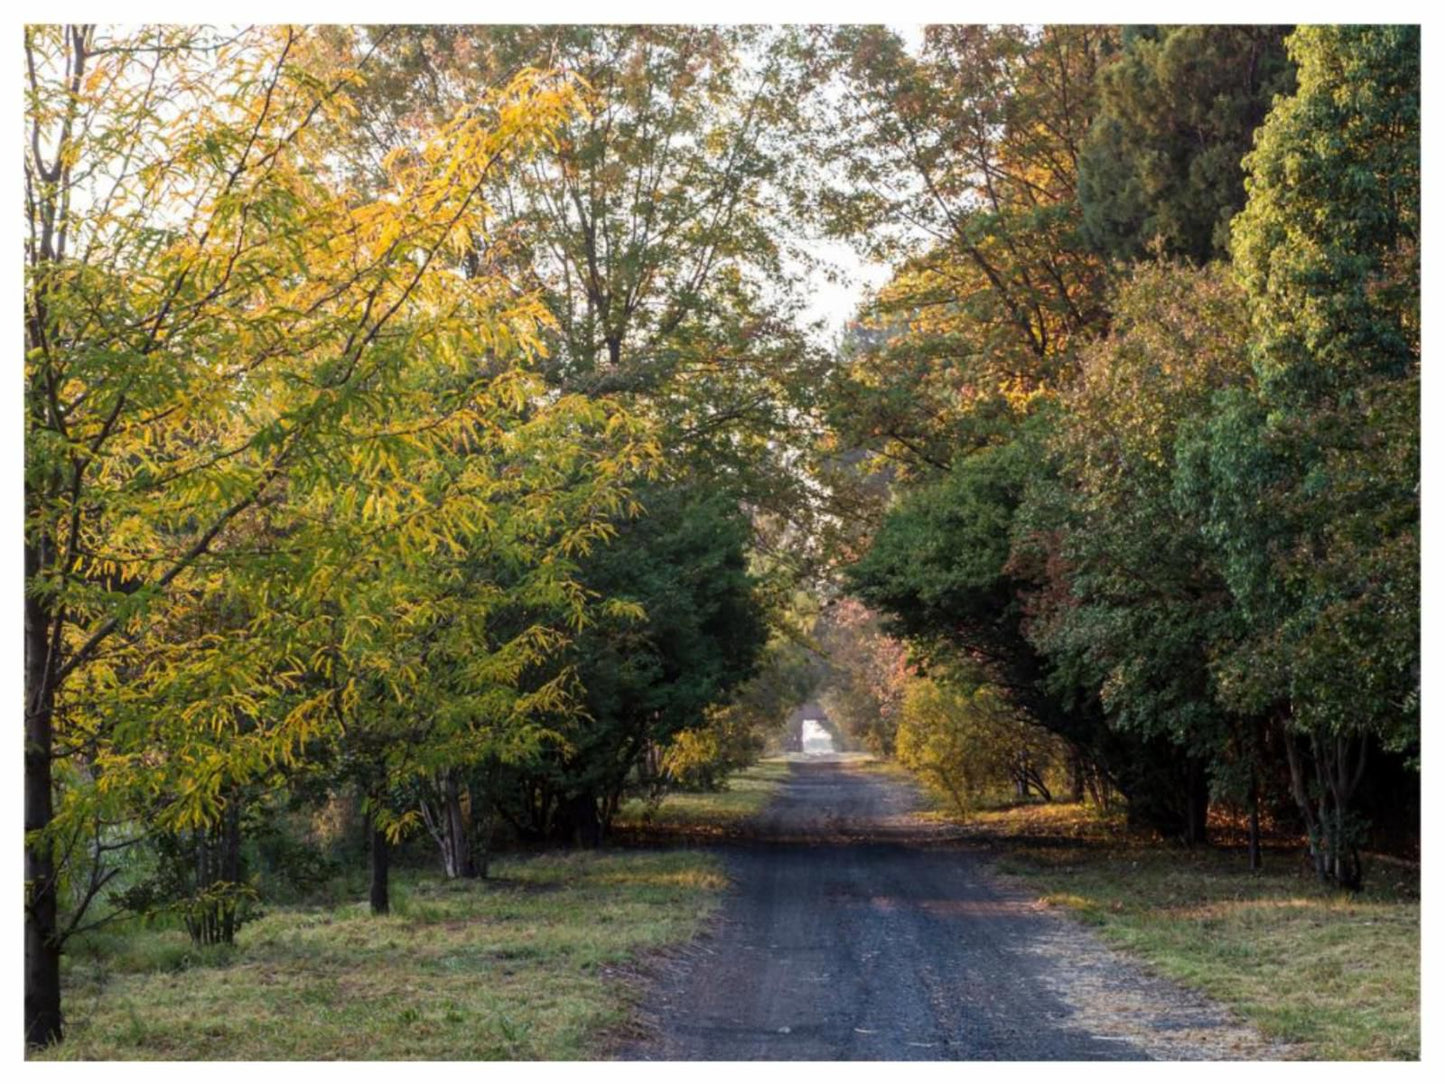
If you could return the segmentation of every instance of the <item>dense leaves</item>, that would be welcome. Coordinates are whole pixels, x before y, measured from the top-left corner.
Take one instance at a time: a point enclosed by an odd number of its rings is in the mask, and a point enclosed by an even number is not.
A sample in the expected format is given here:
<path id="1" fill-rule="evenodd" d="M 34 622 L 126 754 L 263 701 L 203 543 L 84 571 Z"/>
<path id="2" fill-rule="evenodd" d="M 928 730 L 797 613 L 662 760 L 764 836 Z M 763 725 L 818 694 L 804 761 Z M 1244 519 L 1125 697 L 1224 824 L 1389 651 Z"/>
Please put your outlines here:
<path id="1" fill-rule="evenodd" d="M 1397 824 L 1411 815 L 1408 794 L 1391 807 L 1369 774 L 1396 781 L 1402 764 L 1418 763 L 1419 117 L 1417 32 L 1406 28 L 1304 28 L 1282 42 L 1279 28 L 1131 28 L 1120 40 L 1076 28 L 932 30 L 918 57 L 880 30 L 851 43 L 851 72 L 864 113 L 866 191 L 834 219 L 844 231 L 914 208 L 922 237 L 904 255 L 829 393 L 836 441 L 895 491 L 894 505 L 847 571 L 850 584 L 923 659 L 976 672 L 1035 720 L 1066 737 L 1130 799 L 1131 814 L 1190 840 L 1203 839 L 1210 797 L 1257 811 L 1290 790 L 1323 876 L 1356 885 L 1368 814 Z M 1090 252 L 1113 263 L 1110 275 L 1089 263 Z"/>
<path id="2" fill-rule="evenodd" d="M 647 512 L 619 526 L 615 544 L 595 550 L 578 571 L 586 590 L 614 602 L 613 612 L 587 625 L 564 655 L 584 690 L 579 712 L 559 722 L 554 748 L 520 768 L 514 786 L 519 797 L 507 800 L 503 813 L 527 832 L 596 844 L 628 791 L 645 793 L 664 784 L 665 758 L 672 740 L 687 731 L 684 747 L 702 742 L 708 708 L 726 703 L 732 691 L 750 678 L 769 633 L 747 564 L 749 525 L 728 496 L 689 488 L 651 486 L 640 493 Z M 696 771 L 705 770 L 697 748 L 683 748 L 675 757 Z"/>
<path id="3" fill-rule="evenodd" d="M 1078 188 L 1085 236 L 1102 252 L 1121 260 L 1139 259 L 1157 242 L 1165 253 L 1202 262 L 1229 254 L 1231 218 L 1244 204 L 1244 173 L 1241 162 L 1275 97 L 1293 90 L 1293 71 L 1282 42 L 1288 28 L 1265 26 L 1198 26 L 1128 28 L 1122 55 L 1100 73 L 1100 108 L 1081 151 Z"/>
<path id="4" fill-rule="evenodd" d="M 547 309 L 493 267 L 458 274 L 464 241 L 489 235 L 485 187 L 536 152 L 581 102 L 569 80 L 527 69 L 383 164 L 376 195 L 361 196 L 336 175 L 329 136 L 345 119 L 359 72 L 322 63 L 313 33 L 289 29 L 248 31 L 228 38 L 182 29 L 120 31 L 28 29 L 26 314 L 27 1036 L 34 1042 L 59 1037 L 58 952 L 118 869 L 110 859 L 147 828 L 186 832 L 217 822 L 243 786 L 290 772 L 338 732 L 365 732 L 395 704 L 408 725 L 384 731 L 424 767 L 475 731 L 507 732 L 558 698 L 519 686 L 520 674 L 586 621 L 587 596 L 570 571 L 628 505 L 627 486 L 655 462 L 655 445 L 617 404 L 546 394 L 530 368 L 543 350 Z M 499 630 L 490 615 L 507 607 L 545 614 Z"/>
<path id="5" fill-rule="evenodd" d="M 1234 225 L 1234 259 L 1250 302 L 1257 392 L 1225 400 L 1190 450 L 1189 496 L 1208 511 L 1203 533 L 1224 554 L 1222 569 L 1248 621 L 1248 637 L 1224 668 L 1228 701 L 1278 712 L 1288 732 L 1306 735 L 1318 777 L 1313 788 L 1299 771 L 1295 782 L 1322 868 L 1344 882 L 1357 881 L 1360 829 L 1351 806 L 1372 744 L 1414 755 L 1418 738 L 1419 644 L 1419 41 L 1417 28 L 1309 28 L 1291 37 L 1291 53 L 1299 66 L 1299 91 L 1270 113 L 1247 160 L 1249 201 Z"/>
<path id="6" fill-rule="evenodd" d="M 716 784 L 781 733 L 790 708 L 816 697 L 842 740 L 911 765 L 964 810 L 1002 789 L 1049 799 L 1063 783 L 1189 844 L 1205 841 L 1211 802 L 1300 822 L 1321 877 L 1356 887 L 1374 826 L 1411 832 L 1419 779 L 1420 102 L 1417 27 L 1100 27 L 931 26 L 916 49 L 883 27 L 27 28 L 24 34 L 26 1041 L 60 1039 L 60 953 L 71 936 L 126 909 L 186 926 L 199 944 L 230 940 L 258 903 L 256 866 L 284 815 L 326 820 L 370 847 L 373 909 L 385 911 L 391 855 L 431 836 L 448 876 L 484 876 L 494 838 L 599 841 L 624 797 Z M 803 274 L 820 263 L 809 235 L 849 241 L 893 272 L 832 350 L 804 320 Z"/>

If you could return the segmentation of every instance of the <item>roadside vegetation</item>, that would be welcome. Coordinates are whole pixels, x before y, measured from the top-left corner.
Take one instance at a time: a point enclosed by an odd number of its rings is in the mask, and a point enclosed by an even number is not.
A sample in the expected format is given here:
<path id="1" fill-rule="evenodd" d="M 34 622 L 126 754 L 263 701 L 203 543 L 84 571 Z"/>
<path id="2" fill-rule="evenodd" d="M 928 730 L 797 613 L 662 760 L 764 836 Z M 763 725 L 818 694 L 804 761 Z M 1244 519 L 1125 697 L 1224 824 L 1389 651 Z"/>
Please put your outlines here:
<path id="1" fill-rule="evenodd" d="M 523 852 L 599 849 L 620 827 L 706 836 L 755 813 L 783 768 L 768 763 L 725 785 L 770 748 L 802 749 L 788 711 L 817 700 L 845 746 L 897 759 L 966 813 L 997 794 L 1090 802 L 1134 828 L 1201 847 L 1223 819 L 1245 825 L 1257 867 L 1263 826 L 1283 825 L 1330 888 L 1365 889 L 1369 852 L 1419 853 L 1420 31 L 1413 26 L 930 26 L 920 46 L 881 26 L 33 26 L 24 28 L 24 799 L 25 1046 L 65 1045 L 72 993 L 159 980 L 125 962 L 184 956 L 183 983 L 228 974 L 260 982 L 241 948 L 308 923 L 384 951 L 412 876 L 427 867 L 409 902 L 481 920 L 509 890 L 484 884 Z M 830 329 L 811 317 L 834 241 L 889 266 L 889 278 Z M 367 890 L 367 918 L 348 896 L 307 920 L 295 908 L 337 876 Z M 536 1022 L 537 1051 L 572 1050 L 583 1026 Z M 404 1040 L 357 1035 L 352 1056 L 383 1056 Z M 226 1049 L 227 1017 L 213 1004 L 209 1056 Z M 518 895 L 519 916 L 550 895 Z"/>
<path id="2" fill-rule="evenodd" d="M 789 774 L 789 760 L 783 756 L 763 759 L 729 777 L 720 789 L 705 791 L 672 791 L 653 802 L 638 797 L 625 803 L 616 815 L 615 827 L 622 836 L 698 836 L 725 835 L 737 831 L 750 818 L 761 812 Z"/>
<path id="3" fill-rule="evenodd" d="M 1160 973 L 1228 1005 L 1267 1036 L 1300 1045 L 1296 1056 L 1317 1059 L 1418 1059 L 1420 1055 L 1420 888 L 1418 867 L 1384 857 L 1367 858 L 1370 876 L 1366 889 L 1355 894 L 1319 883 L 1294 840 L 1274 841 L 1264 849 L 1260 870 L 1251 871 L 1238 825 L 1216 827 L 1236 845 L 1187 848 L 1126 827 L 1121 814 L 1103 816 L 1078 803 L 1031 803 L 978 811 L 966 821 L 968 831 L 995 851 L 997 869 L 1022 879 L 1048 904 L 1066 908 L 1097 929 L 1103 938 Z"/>
<path id="4" fill-rule="evenodd" d="M 1203 845 L 1222 816 L 1243 823 L 1259 844 L 1261 825 L 1287 824 L 1325 884 L 1360 889 L 1371 852 L 1416 852 L 1420 815 L 1419 474 L 1419 34 L 1414 28 L 1374 26 L 1087 26 L 930 28 L 926 49 L 910 50 L 881 28 L 853 28 L 837 36 L 852 92 L 817 137 L 844 177 L 826 196 L 880 234 L 900 219 L 924 224 L 927 237 L 904 249 L 847 345 L 828 398 L 834 450 L 829 480 L 853 502 L 841 521 L 844 590 L 815 633 L 838 668 L 820 699 L 849 736 L 870 751 L 900 759 L 964 813 L 1004 786 L 1016 797 L 1084 799 L 1168 838 Z"/>
<path id="5" fill-rule="evenodd" d="M 197 949 L 179 925 L 119 927 L 84 935 L 67 957 L 66 983 L 71 993 L 70 1034 L 45 1056 L 66 1059 L 404 1059 L 459 1060 L 579 1059 L 598 1056 L 608 1031 L 626 1022 L 632 987 L 618 976 L 645 962 L 646 953 L 689 938 L 715 907 L 726 882 L 714 859 L 693 850 L 556 853 L 497 861 L 492 880 L 452 880 L 412 874 L 397 877 L 389 916 L 373 917 L 364 902 L 319 906 L 280 905 L 244 927 L 233 944 Z"/>
<path id="6" fill-rule="evenodd" d="M 1101 809 L 1090 800 L 1017 798 L 1004 773 L 960 807 L 955 792 L 898 761 L 874 760 L 866 769 L 893 779 L 919 783 L 925 796 L 924 819 L 948 823 L 990 851 L 994 868 L 1025 883 L 1044 903 L 1067 910 L 1096 929 L 1105 940 L 1159 973 L 1231 1007 L 1267 1037 L 1294 1044 L 1293 1057 L 1328 1060 L 1412 1060 L 1420 1058 L 1421 882 L 1418 861 L 1382 854 L 1365 855 L 1366 885 L 1356 893 L 1319 881 L 1298 838 L 1272 823 L 1262 835 L 1258 869 L 1251 869 L 1248 824 L 1219 810 L 1210 826 L 1212 843 L 1190 847 L 1150 829 L 1130 826 L 1125 808 Z M 1069 777 L 1063 772 L 1047 780 L 1056 791 L 1067 792 Z"/>

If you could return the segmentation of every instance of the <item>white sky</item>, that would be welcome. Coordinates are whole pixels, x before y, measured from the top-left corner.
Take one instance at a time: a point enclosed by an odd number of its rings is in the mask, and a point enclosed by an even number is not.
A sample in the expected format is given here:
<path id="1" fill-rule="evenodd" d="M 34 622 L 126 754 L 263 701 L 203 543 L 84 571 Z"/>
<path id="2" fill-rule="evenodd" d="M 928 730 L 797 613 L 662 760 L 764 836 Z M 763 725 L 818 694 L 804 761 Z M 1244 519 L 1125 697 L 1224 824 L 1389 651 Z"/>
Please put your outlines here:
<path id="1" fill-rule="evenodd" d="M 808 275 L 810 303 L 805 307 L 805 320 L 823 319 L 826 324 L 826 337 L 830 342 L 839 336 L 867 294 L 881 287 L 889 277 L 888 265 L 862 259 L 850 245 L 842 241 L 814 240 L 801 241 L 800 246 L 841 273 L 837 281 L 830 281 L 826 270 L 819 268 Z M 923 44 L 924 23 L 887 24 L 903 41 L 910 53 L 917 55 Z"/>
<path id="2" fill-rule="evenodd" d="M 807 275 L 809 302 L 803 311 L 806 321 L 821 319 L 826 323 L 825 337 L 830 342 L 840 335 L 848 321 L 852 319 L 859 305 L 868 293 L 880 287 L 887 281 L 889 270 L 887 265 L 861 259 L 851 246 L 844 242 L 831 240 L 807 240 L 799 244 L 816 257 L 833 265 L 842 273 L 836 281 L 830 281 L 825 271 L 816 268 Z"/>

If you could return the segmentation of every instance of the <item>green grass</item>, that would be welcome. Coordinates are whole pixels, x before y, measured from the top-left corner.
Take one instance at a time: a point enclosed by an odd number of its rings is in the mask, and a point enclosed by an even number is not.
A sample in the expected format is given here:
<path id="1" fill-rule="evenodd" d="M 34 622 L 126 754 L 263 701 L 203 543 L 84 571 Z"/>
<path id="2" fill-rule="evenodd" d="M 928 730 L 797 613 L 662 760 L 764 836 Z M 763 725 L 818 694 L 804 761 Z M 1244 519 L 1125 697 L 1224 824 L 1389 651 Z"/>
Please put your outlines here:
<path id="1" fill-rule="evenodd" d="M 713 792 L 671 793 L 652 809 L 642 800 L 630 800 L 620 808 L 614 823 L 623 832 L 648 832 L 705 835 L 725 834 L 762 810 L 789 774 L 789 762 L 784 758 L 767 758 L 728 778 L 726 789 Z"/>
<path id="2" fill-rule="evenodd" d="M 1051 805 L 987 812 L 970 819 L 971 828 L 1000 847 L 999 869 L 1022 878 L 1050 904 L 1068 907 L 1094 926 L 1107 941 L 1139 957 L 1159 973 L 1225 1002 L 1271 1037 L 1300 1045 L 1300 1056 L 1324 1059 L 1418 1059 L 1420 1050 L 1420 915 L 1418 873 L 1406 867 L 1376 862 L 1364 892 L 1354 895 L 1327 890 L 1304 868 L 1298 848 L 1267 851 L 1262 871 L 1251 873 L 1240 849 L 1178 848 L 1127 833 L 1117 818 L 1103 821 L 1077 805 Z"/>
<path id="3" fill-rule="evenodd" d="M 372 918 L 363 902 L 330 909 L 278 908 L 239 931 L 236 947 L 195 952 L 183 931 L 130 928 L 95 934 L 76 945 L 66 962 L 67 1038 L 39 1057 L 53 1059 L 575 1059 L 596 1056 L 607 1033 L 627 1020 L 633 988 L 616 975 L 641 953 L 687 939 L 713 910 L 727 881 L 713 858 L 692 850 L 575 853 L 496 861 L 490 882 L 397 878 L 390 917 Z"/>

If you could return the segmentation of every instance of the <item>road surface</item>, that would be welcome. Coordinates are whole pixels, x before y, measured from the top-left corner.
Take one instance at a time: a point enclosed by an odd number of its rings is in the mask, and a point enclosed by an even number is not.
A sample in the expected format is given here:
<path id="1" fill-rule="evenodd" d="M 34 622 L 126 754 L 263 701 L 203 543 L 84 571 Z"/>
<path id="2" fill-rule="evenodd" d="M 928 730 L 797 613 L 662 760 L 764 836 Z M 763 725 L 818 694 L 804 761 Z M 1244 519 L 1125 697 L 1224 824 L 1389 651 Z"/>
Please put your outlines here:
<path id="1" fill-rule="evenodd" d="M 640 1038 L 618 1051 L 623 1058 L 679 1060 L 1212 1059 L 1282 1056 L 1217 1005 L 1140 971 L 1071 919 L 1039 904 L 1029 893 L 991 873 L 982 854 L 916 817 L 920 798 L 910 786 L 844 758 L 794 758 L 788 780 L 743 840 L 722 848 L 735 885 L 712 932 L 664 965 L 643 1000 Z"/>

